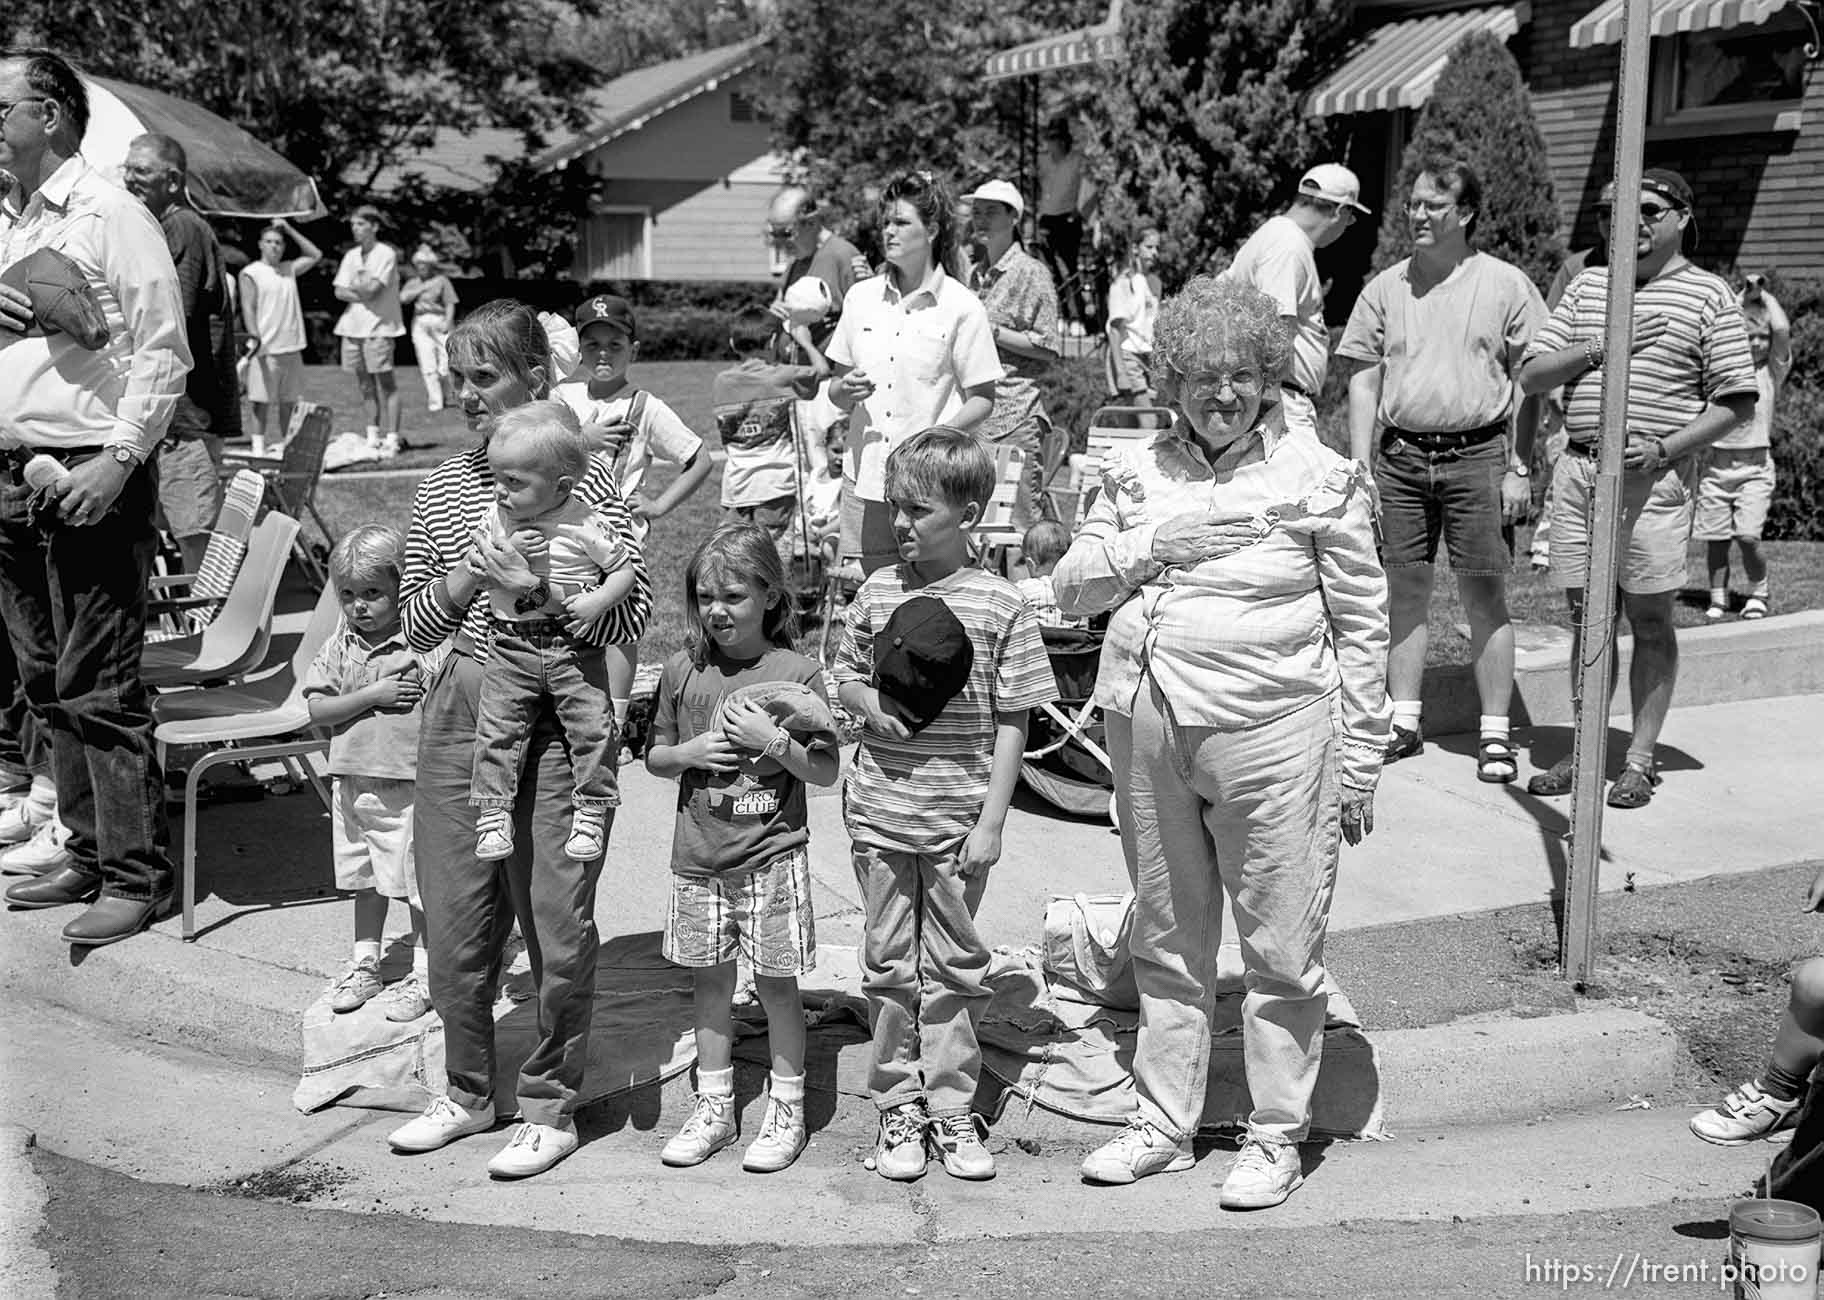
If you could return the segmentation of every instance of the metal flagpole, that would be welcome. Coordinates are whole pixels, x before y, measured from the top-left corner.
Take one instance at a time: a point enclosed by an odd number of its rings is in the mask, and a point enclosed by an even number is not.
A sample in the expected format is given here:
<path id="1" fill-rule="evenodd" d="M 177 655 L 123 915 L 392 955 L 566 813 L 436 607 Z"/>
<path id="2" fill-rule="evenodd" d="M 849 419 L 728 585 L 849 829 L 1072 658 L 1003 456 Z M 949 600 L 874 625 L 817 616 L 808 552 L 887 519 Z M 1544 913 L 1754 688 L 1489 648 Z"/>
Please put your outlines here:
<path id="1" fill-rule="evenodd" d="M 1627 435 L 1627 404 L 1643 158 L 1652 0 L 1624 0 L 1614 174 L 1615 194 L 1608 248 L 1608 290 L 1598 468 L 1590 533 L 1591 550 L 1580 633 L 1574 759 L 1575 770 L 1563 949 L 1566 976 L 1579 987 L 1587 981 L 1593 963 L 1612 668 L 1615 656 L 1617 581 L 1621 532 L 1623 459 Z"/>

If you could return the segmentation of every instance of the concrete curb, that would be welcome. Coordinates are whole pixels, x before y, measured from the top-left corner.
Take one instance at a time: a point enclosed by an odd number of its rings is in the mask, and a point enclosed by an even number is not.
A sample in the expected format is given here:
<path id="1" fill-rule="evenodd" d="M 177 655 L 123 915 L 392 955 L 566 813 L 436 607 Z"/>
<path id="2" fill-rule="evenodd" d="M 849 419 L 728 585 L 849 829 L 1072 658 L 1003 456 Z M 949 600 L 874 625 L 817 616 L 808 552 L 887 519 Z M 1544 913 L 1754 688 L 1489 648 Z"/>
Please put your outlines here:
<path id="1" fill-rule="evenodd" d="M 1340 1050 L 1326 1071 L 1380 1076 L 1353 1082 L 1358 1096 L 1378 1088 L 1384 1117 L 1392 1131 L 1521 1119 L 1666 1091 L 1677 1079 L 1683 1054 L 1678 1038 L 1664 1023 L 1632 1010 L 1598 1008 L 1548 1016 L 1489 1015 L 1420 1028 L 1366 1032 L 1374 1052 Z M 95 950 L 75 964 L 53 925 L 13 925 L 0 983 L 9 999 L 23 997 L 129 1034 L 207 1054 L 224 1062 L 294 1076 L 300 1059 L 300 1012 L 322 992 L 322 976 L 279 967 L 157 931 L 117 947 Z M 1061 1116 L 1036 1111 L 1009 1130 L 1093 1132 L 1097 1130 Z"/>
<path id="2" fill-rule="evenodd" d="M 1678 630 L 1680 658 L 1675 707 L 1824 692 L 1824 611 L 1804 611 L 1757 621 L 1741 622 Z M 1514 721 L 1527 726 L 1569 726 L 1572 722 L 1569 670 L 1569 635 L 1548 648 L 1516 651 Z M 1472 670 L 1467 664 L 1426 670 L 1422 693 L 1426 734 L 1441 735 L 1475 732 L 1480 711 Z M 1611 716 L 1628 716 L 1627 669 L 1633 638 L 1623 635 L 1617 644 L 1621 665 L 1620 679 Z"/>
<path id="3" fill-rule="evenodd" d="M 43 1220 L 49 1194 L 31 1166 L 29 1152 L 37 1144 L 33 1131 L 14 1124 L 0 1124 L 0 1294 L 15 1300 L 52 1300 L 57 1291 L 57 1275 L 50 1256 L 34 1242 Z"/>

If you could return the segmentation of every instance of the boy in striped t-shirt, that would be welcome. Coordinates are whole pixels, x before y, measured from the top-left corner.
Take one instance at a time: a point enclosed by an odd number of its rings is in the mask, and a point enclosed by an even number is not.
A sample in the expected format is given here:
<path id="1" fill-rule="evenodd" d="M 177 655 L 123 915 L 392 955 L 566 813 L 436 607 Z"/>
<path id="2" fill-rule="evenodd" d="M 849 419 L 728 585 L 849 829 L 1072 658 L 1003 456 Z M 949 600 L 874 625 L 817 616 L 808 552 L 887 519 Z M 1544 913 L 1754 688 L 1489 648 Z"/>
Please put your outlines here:
<path id="1" fill-rule="evenodd" d="M 1578 274 L 1527 349 L 1519 377 L 1523 391 L 1533 395 L 1563 385 L 1567 445 L 1552 474 L 1550 563 L 1553 579 L 1566 589 L 1575 627 L 1580 627 L 1591 549 L 1592 516 L 1601 436 L 1624 438 L 1623 537 L 1617 584 L 1635 642 L 1629 682 L 1633 724 L 1624 770 L 1606 796 L 1609 807 L 1644 807 L 1658 783 L 1653 751 L 1669 709 L 1678 668 L 1672 600 L 1685 581 L 1696 455 L 1752 415 L 1758 388 L 1740 306 L 1726 282 L 1690 263 L 1681 253 L 1685 233 L 1694 226 L 1692 190 L 1680 175 L 1667 169 L 1648 169 L 1637 197 L 1639 216 L 1633 334 L 1625 430 L 1600 429 L 1609 266 L 1593 267 Z M 1575 782 L 1569 755 L 1528 782 L 1530 794 L 1567 795 Z M 1581 648 L 1575 632 L 1570 661 L 1574 686 Z"/>
<path id="2" fill-rule="evenodd" d="M 1057 696 L 1036 617 L 1012 583 L 966 564 L 968 530 L 977 522 L 995 484 L 994 460 L 986 445 L 972 434 L 941 426 L 913 435 L 887 458 L 885 487 L 901 561 L 869 576 L 850 608 L 834 674 L 841 702 L 866 728 L 844 787 L 844 811 L 866 915 L 863 965 L 874 1041 L 869 1089 L 882 1116 L 873 1166 L 886 1178 L 909 1181 L 924 1174 L 927 1137 L 952 1176 L 983 1180 L 995 1174 L 979 1120 L 970 1110 L 982 1062 L 975 1029 L 990 997 L 984 983 L 991 957 L 974 924 L 990 868 L 1000 856 L 1001 830 L 1019 771 L 1029 710 Z"/>

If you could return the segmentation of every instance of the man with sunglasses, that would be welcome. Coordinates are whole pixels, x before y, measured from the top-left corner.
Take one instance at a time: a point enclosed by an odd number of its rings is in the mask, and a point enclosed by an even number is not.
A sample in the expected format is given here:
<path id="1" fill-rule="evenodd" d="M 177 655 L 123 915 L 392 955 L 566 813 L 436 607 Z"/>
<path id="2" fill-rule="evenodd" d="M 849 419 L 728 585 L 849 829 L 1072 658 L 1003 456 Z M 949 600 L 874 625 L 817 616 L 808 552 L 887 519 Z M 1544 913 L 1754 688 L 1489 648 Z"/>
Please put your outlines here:
<path id="1" fill-rule="evenodd" d="M 1591 515 L 1601 436 L 1625 438 L 1620 607 L 1635 635 L 1629 677 L 1632 730 L 1623 772 L 1606 795 L 1610 807 L 1639 808 L 1649 802 L 1659 781 L 1653 756 L 1677 680 L 1678 649 L 1673 626 L 1673 598 L 1685 581 L 1696 455 L 1752 416 L 1758 393 L 1750 347 L 1737 297 L 1724 280 L 1691 264 L 1681 252 L 1686 235 L 1695 229 L 1692 190 L 1677 172 L 1656 168 L 1645 171 L 1639 195 L 1634 323 L 1625 429 L 1600 428 L 1609 267 L 1590 267 L 1576 277 L 1528 348 L 1519 380 L 1527 393 L 1542 393 L 1563 384 L 1567 444 L 1554 472 L 1550 561 L 1553 578 L 1565 588 L 1575 626 L 1579 625 L 1589 566 Z M 1564 795 L 1573 788 L 1574 768 L 1569 755 L 1532 779 L 1527 789 L 1535 795 Z M 1574 632 L 1570 665 L 1574 689 L 1582 649 Z"/>
<path id="2" fill-rule="evenodd" d="M 140 669 L 153 538 L 154 485 L 145 463 L 166 432 L 191 363 L 175 266 L 158 223 L 141 203 L 97 173 L 78 152 L 89 114 L 86 90 L 71 63 L 51 50 L 0 49 L 0 169 L 11 181 L 0 197 L 0 268 L 49 247 L 77 266 L 106 319 L 107 339 L 93 352 L 68 334 L 42 329 L 29 294 L 0 286 L 0 411 L 24 446 L 0 459 L 0 611 L 33 712 L 48 733 L 60 821 L 68 828 L 67 863 L 5 890 L 12 908 L 46 908 L 95 901 L 61 932 L 73 944 L 94 946 L 127 938 L 145 927 L 168 903 L 174 874 L 166 852 L 164 791 Z M 25 483 L 22 460 L 39 454 L 59 462 L 64 476 L 44 489 Z"/>
<path id="3" fill-rule="evenodd" d="M 781 358 L 789 363 L 810 365 L 826 376 L 830 367 L 822 354 L 839 320 L 843 297 L 856 280 L 867 278 L 872 272 L 858 248 L 825 225 L 827 208 L 804 188 L 795 186 L 783 188 L 770 203 L 766 225 L 767 240 L 775 249 L 789 253 L 791 259 L 781 278 L 773 310 L 788 326 L 788 334 L 799 350 L 797 355 Z M 791 323 L 786 306 L 786 293 L 807 276 L 823 281 L 830 306 L 825 317 L 808 324 Z"/>
<path id="4" fill-rule="evenodd" d="M 1446 544 L 1469 625 L 1480 711 L 1477 776 L 1485 782 L 1511 783 L 1518 774 L 1518 755 L 1510 740 L 1509 711 L 1514 675 L 1514 636 L 1505 596 L 1515 525 L 1530 508 L 1529 467 L 1539 419 L 1539 398 L 1521 396 L 1515 377 L 1525 346 L 1547 315 L 1538 291 L 1518 267 L 1475 248 L 1470 239 L 1480 216 L 1481 186 L 1475 170 L 1465 160 L 1443 157 L 1428 161 L 1415 180 L 1406 210 L 1414 254 L 1371 279 L 1353 309 L 1337 354 L 1353 363 L 1349 405 L 1351 454 L 1372 469 L 1378 491 L 1390 597 L 1388 687 L 1394 713 L 1387 763 L 1422 750 L 1421 691 L 1428 646 L 1427 622 L 1440 540 Z"/>

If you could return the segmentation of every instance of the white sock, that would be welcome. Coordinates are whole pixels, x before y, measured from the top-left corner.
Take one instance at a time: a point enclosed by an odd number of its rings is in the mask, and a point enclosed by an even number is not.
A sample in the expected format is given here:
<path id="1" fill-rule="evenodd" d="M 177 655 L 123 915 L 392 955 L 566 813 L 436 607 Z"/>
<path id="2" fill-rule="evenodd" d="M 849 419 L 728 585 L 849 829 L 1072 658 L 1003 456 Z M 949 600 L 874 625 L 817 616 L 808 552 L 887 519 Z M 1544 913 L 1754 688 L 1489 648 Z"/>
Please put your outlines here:
<path id="1" fill-rule="evenodd" d="M 773 1071 L 769 1078 L 769 1095 L 779 1102 L 796 1106 L 802 1105 L 805 1087 L 805 1078 L 803 1074 L 791 1077 L 783 1077 Z"/>
<path id="2" fill-rule="evenodd" d="M 370 960 L 377 966 L 380 960 L 381 946 L 380 941 L 368 941 L 356 940 L 353 946 L 354 959 L 357 963 L 364 959 Z"/>
<path id="3" fill-rule="evenodd" d="M 630 698 L 615 698 L 611 700 L 616 730 L 624 729 L 630 708 Z"/>
<path id="4" fill-rule="evenodd" d="M 1504 715 L 1479 715 L 1479 735 L 1483 738 L 1508 739 L 1510 734 L 1510 719 Z"/>
<path id="5" fill-rule="evenodd" d="M 1418 700 L 1394 700 L 1392 721 L 1394 726 L 1416 731 L 1420 724 L 1422 709 L 1422 702 Z"/>
<path id="6" fill-rule="evenodd" d="M 700 1095 L 707 1097 L 732 1100 L 734 1093 L 734 1068 L 732 1065 L 720 1070 L 708 1070 L 698 1066 L 698 1091 Z"/>
<path id="7" fill-rule="evenodd" d="M 57 797 L 55 786 L 48 777 L 34 775 L 27 799 L 35 808 L 54 817 L 56 811 Z"/>
<path id="8" fill-rule="evenodd" d="M 1765 601 L 1770 595 L 1770 586 L 1768 580 L 1764 579 L 1752 585 L 1750 591 L 1750 596 L 1758 597 Z"/>
<path id="9" fill-rule="evenodd" d="M 1711 587 L 1710 592 L 1710 604 L 1717 606 L 1726 606 L 1728 593 L 1726 588 Z"/>
<path id="10" fill-rule="evenodd" d="M 366 427 L 365 432 L 366 439 L 370 442 L 378 441 L 380 434 L 380 426 L 371 424 Z"/>
<path id="11" fill-rule="evenodd" d="M 421 944 L 413 947 L 412 973 L 418 980 L 428 985 L 428 949 Z"/>

